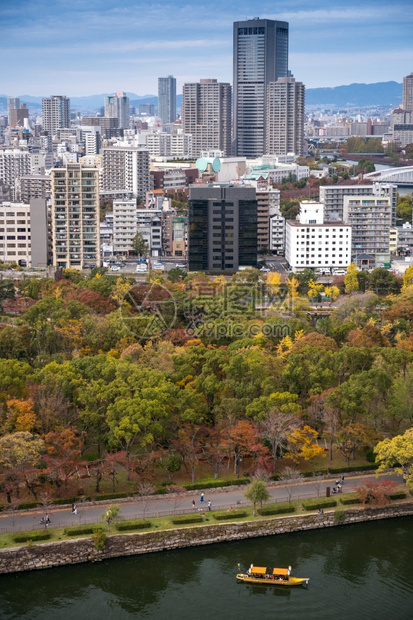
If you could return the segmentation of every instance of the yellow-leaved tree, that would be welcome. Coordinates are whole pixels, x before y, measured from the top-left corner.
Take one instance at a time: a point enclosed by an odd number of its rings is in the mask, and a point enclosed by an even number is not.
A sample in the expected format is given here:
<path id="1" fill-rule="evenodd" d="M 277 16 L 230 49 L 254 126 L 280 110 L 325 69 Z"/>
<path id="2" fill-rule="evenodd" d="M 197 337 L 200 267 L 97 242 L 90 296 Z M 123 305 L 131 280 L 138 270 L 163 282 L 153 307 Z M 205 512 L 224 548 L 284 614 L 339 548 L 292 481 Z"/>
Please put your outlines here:
<path id="1" fill-rule="evenodd" d="M 345 292 L 350 295 L 355 292 L 359 290 L 359 282 L 357 276 L 358 271 L 357 266 L 352 262 L 347 269 L 347 274 L 344 279 L 345 287 Z"/>

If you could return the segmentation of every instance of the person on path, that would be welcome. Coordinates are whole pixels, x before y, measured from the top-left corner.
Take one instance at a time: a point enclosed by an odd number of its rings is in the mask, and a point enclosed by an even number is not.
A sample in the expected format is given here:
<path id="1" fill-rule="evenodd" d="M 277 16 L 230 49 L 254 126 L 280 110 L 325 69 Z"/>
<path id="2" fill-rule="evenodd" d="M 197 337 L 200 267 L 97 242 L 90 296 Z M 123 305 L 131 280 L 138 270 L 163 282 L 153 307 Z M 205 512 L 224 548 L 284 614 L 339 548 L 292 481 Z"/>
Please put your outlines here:
<path id="1" fill-rule="evenodd" d="M 45 523 L 47 528 L 50 523 L 50 519 L 48 514 L 46 514 L 45 519 Z"/>
<path id="2" fill-rule="evenodd" d="M 192 502 L 192 508 L 195 509 L 196 505 L 195 499 L 193 499 Z"/>
<path id="3" fill-rule="evenodd" d="M 210 499 L 208 502 L 208 511 L 211 511 L 211 508 L 212 504 Z"/>
<path id="4" fill-rule="evenodd" d="M 344 481 L 344 475 L 342 475 L 341 478 L 341 485 L 343 485 Z"/>
<path id="5" fill-rule="evenodd" d="M 75 515 L 77 515 L 77 508 L 76 504 L 74 504 L 73 513 Z"/>
<path id="6" fill-rule="evenodd" d="M 200 503 L 203 504 L 204 500 L 204 494 L 202 491 L 200 498 Z"/>

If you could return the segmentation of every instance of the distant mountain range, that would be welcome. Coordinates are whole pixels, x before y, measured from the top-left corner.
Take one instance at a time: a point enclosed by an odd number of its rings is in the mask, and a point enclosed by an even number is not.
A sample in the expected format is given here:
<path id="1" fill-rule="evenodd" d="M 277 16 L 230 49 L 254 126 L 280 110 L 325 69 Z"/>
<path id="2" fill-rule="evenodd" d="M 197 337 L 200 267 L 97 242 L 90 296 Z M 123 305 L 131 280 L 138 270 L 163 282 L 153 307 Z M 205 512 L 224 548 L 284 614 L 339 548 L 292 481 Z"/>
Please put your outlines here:
<path id="1" fill-rule="evenodd" d="M 402 84 L 392 81 L 369 84 L 357 83 L 329 88 L 306 89 L 306 106 L 343 108 L 358 107 L 374 107 L 397 108 L 402 102 Z M 83 111 L 93 112 L 98 111 L 104 104 L 104 98 L 113 92 L 82 97 L 70 97 L 72 110 Z M 157 106 L 157 95 L 147 95 L 141 96 L 128 92 L 127 95 L 130 99 L 131 105 L 137 107 L 141 104 L 152 104 Z M 28 95 L 20 95 L 20 102 L 25 103 L 32 111 L 41 110 L 42 97 L 36 97 Z M 7 95 L 0 95 L 0 109 L 7 110 Z M 182 95 L 177 95 L 177 107 L 180 108 L 182 100 Z"/>

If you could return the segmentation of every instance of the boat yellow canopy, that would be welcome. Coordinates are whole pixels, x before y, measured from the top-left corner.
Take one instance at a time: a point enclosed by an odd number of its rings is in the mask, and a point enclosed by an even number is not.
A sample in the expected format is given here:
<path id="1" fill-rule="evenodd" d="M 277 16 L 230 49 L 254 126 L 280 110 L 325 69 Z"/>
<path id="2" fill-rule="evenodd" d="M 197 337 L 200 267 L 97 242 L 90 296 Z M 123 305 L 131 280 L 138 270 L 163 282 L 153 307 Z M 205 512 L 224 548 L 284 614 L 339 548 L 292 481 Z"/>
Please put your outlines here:
<path id="1" fill-rule="evenodd" d="M 277 575 L 288 576 L 289 573 L 289 569 L 285 568 L 274 568 L 272 573 L 273 575 Z"/>

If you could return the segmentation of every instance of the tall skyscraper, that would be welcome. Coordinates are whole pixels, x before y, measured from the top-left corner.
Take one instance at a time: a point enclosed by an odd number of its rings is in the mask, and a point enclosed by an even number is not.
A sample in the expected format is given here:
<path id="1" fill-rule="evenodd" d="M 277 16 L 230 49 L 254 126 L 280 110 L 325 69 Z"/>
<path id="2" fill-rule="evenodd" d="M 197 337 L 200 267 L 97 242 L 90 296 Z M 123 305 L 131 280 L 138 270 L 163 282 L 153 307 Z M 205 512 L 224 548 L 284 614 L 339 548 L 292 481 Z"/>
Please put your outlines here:
<path id="1" fill-rule="evenodd" d="M 293 77 L 280 78 L 275 82 L 270 82 L 267 88 L 266 148 L 266 154 L 284 155 L 291 153 L 301 156 L 305 155 L 304 125 L 305 119 L 305 86 L 300 82 L 296 82 Z"/>
<path id="2" fill-rule="evenodd" d="M 188 215 L 188 255 L 190 271 L 229 270 L 237 270 L 241 266 L 256 266 L 257 260 L 257 203 L 255 188 L 228 185 L 216 186 L 198 186 L 192 185 L 189 192 Z"/>
<path id="3" fill-rule="evenodd" d="M 43 129 L 49 132 L 50 135 L 55 135 L 58 129 L 66 128 L 70 128 L 70 99 L 65 96 L 50 96 L 52 97 L 42 99 L 42 121 Z"/>
<path id="4" fill-rule="evenodd" d="M 176 118 L 176 80 L 173 76 L 163 77 L 158 78 L 158 115 L 161 119 L 163 124 L 167 124 L 175 122 Z"/>
<path id="5" fill-rule="evenodd" d="M 199 83 L 188 83 L 183 86 L 182 115 L 182 127 L 185 134 L 193 134 L 193 155 L 199 158 L 201 151 L 210 149 L 221 150 L 228 156 L 231 151 L 231 87 L 229 83 L 218 83 L 216 79 L 201 79 Z"/>
<path id="6" fill-rule="evenodd" d="M 11 110 L 16 110 L 20 108 L 20 101 L 18 97 L 11 97 L 7 99 L 7 103 L 8 121 L 9 125 L 11 125 L 11 120 L 10 122 L 11 116 Z"/>
<path id="7" fill-rule="evenodd" d="M 234 104 L 234 151 L 238 156 L 255 157 L 263 155 L 265 151 L 266 113 L 266 92 L 268 84 L 276 81 L 279 77 L 288 77 L 288 32 L 289 24 L 285 22 L 256 18 L 234 23 L 233 72 Z"/>
<path id="8" fill-rule="evenodd" d="M 79 164 L 66 164 L 66 168 L 56 168 L 51 171 L 52 185 L 52 226 L 53 248 L 53 265 L 65 268 L 71 268 L 80 269 L 100 265 L 99 208 L 99 172 L 97 168 L 83 167 Z"/>
<path id="9" fill-rule="evenodd" d="M 413 71 L 411 74 L 403 78 L 403 97 L 402 102 L 403 100 L 402 106 L 403 110 L 408 111 L 413 111 Z"/>
<path id="10" fill-rule="evenodd" d="M 119 128 L 124 129 L 128 129 L 130 125 L 130 104 L 129 99 L 124 92 L 119 92 L 112 96 L 105 97 L 105 117 L 118 118 L 118 124 Z"/>

